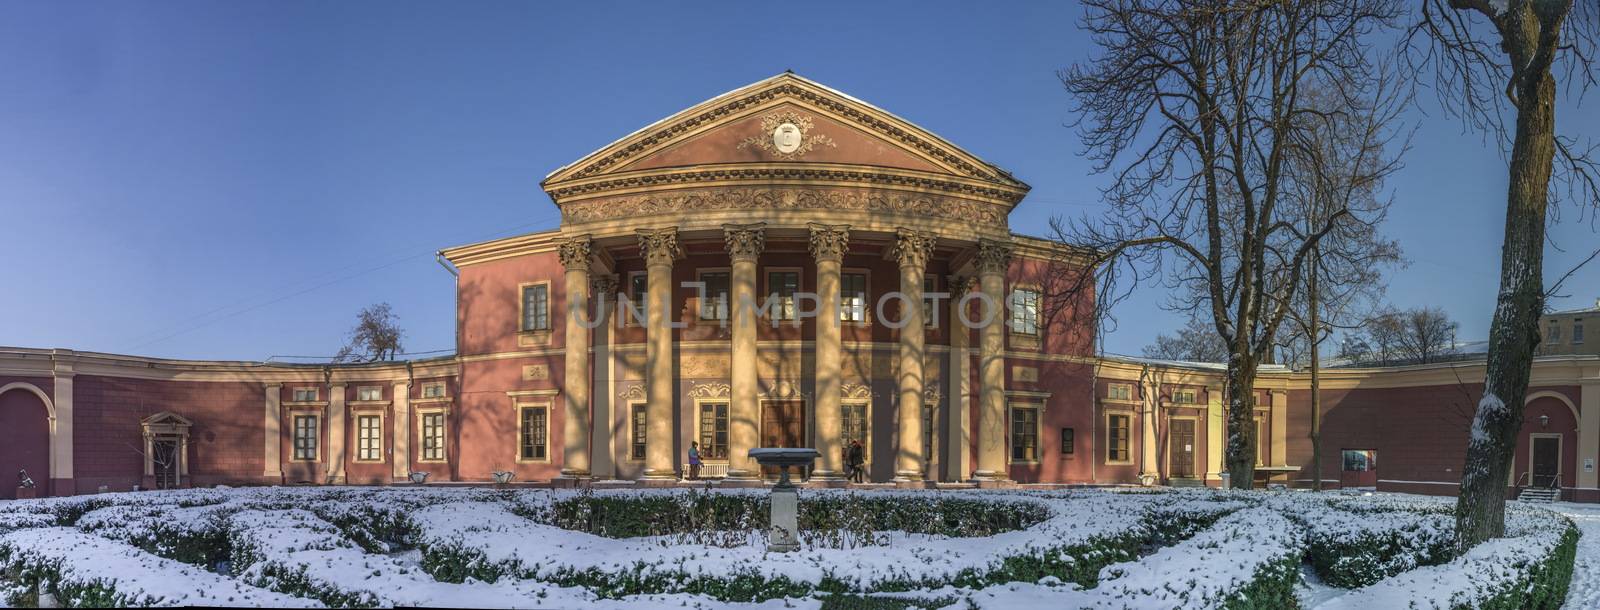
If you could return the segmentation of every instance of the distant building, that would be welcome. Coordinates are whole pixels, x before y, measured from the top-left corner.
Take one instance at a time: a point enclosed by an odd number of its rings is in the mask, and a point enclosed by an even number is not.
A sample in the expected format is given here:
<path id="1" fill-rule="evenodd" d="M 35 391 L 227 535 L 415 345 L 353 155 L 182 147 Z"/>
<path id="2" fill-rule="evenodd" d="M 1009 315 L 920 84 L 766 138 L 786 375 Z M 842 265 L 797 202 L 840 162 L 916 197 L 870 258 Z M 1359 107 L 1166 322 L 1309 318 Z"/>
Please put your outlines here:
<path id="1" fill-rule="evenodd" d="M 1600 299 L 1597 299 L 1593 307 L 1548 313 L 1541 317 L 1540 324 L 1542 339 L 1537 352 L 1542 355 L 1600 355 L 1600 337 L 1592 336 L 1600 322 Z"/>

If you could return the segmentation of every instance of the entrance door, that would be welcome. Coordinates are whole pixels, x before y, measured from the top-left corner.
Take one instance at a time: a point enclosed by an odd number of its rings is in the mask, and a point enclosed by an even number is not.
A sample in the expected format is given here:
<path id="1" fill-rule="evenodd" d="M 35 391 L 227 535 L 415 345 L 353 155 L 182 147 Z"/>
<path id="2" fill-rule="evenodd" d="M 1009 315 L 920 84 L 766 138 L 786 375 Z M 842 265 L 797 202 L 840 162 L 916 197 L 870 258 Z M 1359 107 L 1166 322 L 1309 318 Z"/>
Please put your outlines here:
<path id="1" fill-rule="evenodd" d="M 1543 488 L 1558 486 L 1559 468 L 1560 439 L 1556 437 L 1533 437 L 1532 442 L 1532 473 L 1531 480 L 1533 486 Z"/>
<path id="2" fill-rule="evenodd" d="M 805 448 L 805 432 L 804 403 L 800 401 L 770 401 L 763 403 L 763 418 L 761 430 L 761 447 L 772 448 Z M 777 476 L 777 467 L 763 467 L 764 474 Z"/>
<path id="3" fill-rule="evenodd" d="M 1170 471 L 1169 478 L 1194 477 L 1195 439 L 1195 421 L 1188 419 L 1171 419 L 1169 423 L 1169 453 Z"/>
<path id="4" fill-rule="evenodd" d="M 157 489 L 172 489 L 178 487 L 179 457 L 178 451 L 179 443 L 176 439 L 156 439 L 152 444 L 153 449 L 152 462 L 154 469 L 155 484 Z"/>

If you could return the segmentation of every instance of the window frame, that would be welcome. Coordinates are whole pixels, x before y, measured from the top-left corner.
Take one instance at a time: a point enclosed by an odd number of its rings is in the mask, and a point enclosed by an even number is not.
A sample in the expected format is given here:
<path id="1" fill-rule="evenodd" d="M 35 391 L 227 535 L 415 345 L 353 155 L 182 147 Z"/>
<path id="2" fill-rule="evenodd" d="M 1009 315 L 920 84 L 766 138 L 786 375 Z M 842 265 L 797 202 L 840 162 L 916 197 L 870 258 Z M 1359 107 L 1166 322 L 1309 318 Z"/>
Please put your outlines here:
<path id="1" fill-rule="evenodd" d="M 291 398 L 290 402 L 316 402 L 320 400 L 320 387 L 312 386 L 298 386 L 291 388 Z M 310 390 L 310 398 L 302 398 L 300 392 Z"/>
<path id="2" fill-rule="evenodd" d="M 1582 317 L 1574 319 L 1572 324 L 1571 343 L 1573 345 L 1582 345 L 1585 339 L 1584 334 L 1584 326 Z"/>
<path id="3" fill-rule="evenodd" d="M 1103 455 L 1105 465 L 1129 465 L 1133 463 L 1132 443 L 1134 419 L 1134 413 L 1127 411 L 1107 411 L 1104 415 L 1106 448 Z M 1123 418 L 1125 422 L 1120 439 L 1113 436 L 1119 427 L 1114 424 L 1115 418 Z M 1113 453 L 1120 450 L 1123 455 L 1119 458 Z M 1122 448 L 1117 446 L 1118 439 L 1122 442 Z"/>
<path id="4" fill-rule="evenodd" d="M 731 319 L 732 297 L 732 287 L 731 268 L 721 267 L 709 267 L 696 270 L 696 281 L 701 283 L 702 287 L 697 294 L 696 320 L 700 322 L 726 322 Z M 707 303 L 707 299 L 710 295 L 710 286 L 705 281 L 705 275 L 720 275 L 727 279 L 724 288 L 723 301 L 719 317 L 705 317 Z"/>
<path id="5" fill-rule="evenodd" d="M 644 326 L 647 320 L 648 312 L 648 270 L 637 270 L 627 272 L 626 277 L 627 284 L 623 289 L 632 302 L 627 305 L 617 304 L 618 313 L 625 327 L 637 327 Z M 643 278 L 642 295 L 635 293 L 635 278 Z M 637 316 L 633 312 L 624 310 L 630 307 L 636 308 L 645 315 Z"/>
<path id="6" fill-rule="evenodd" d="M 524 400 L 515 402 L 516 424 L 516 438 L 515 455 L 517 463 L 548 463 L 551 459 L 550 435 L 551 401 L 545 400 Z M 524 457 L 524 449 L 527 445 L 527 436 L 528 431 L 525 421 L 526 413 L 532 411 L 542 411 L 542 444 L 536 444 L 531 446 L 543 448 L 543 457 Z"/>
<path id="7" fill-rule="evenodd" d="M 927 297 L 929 293 L 939 291 L 939 274 L 925 273 L 923 280 L 923 297 L 922 301 L 924 325 L 925 329 L 936 329 L 940 326 L 934 321 L 938 315 L 936 302 Z"/>
<path id="8" fill-rule="evenodd" d="M 354 461 L 360 463 L 381 463 L 385 461 L 384 450 L 384 415 L 380 412 L 364 412 L 355 414 L 355 444 Z M 365 436 L 366 430 L 363 426 L 364 420 L 375 420 L 375 438 L 370 439 Z M 369 451 L 377 457 L 363 457 Z M 367 446 L 367 440 L 375 441 L 373 446 Z"/>
<path id="9" fill-rule="evenodd" d="M 440 408 L 417 410 L 417 436 L 418 440 L 417 463 L 443 463 L 448 461 L 448 433 L 449 423 L 447 410 Z M 438 434 L 439 432 L 438 455 L 437 459 L 429 457 L 427 444 L 428 436 L 427 418 L 436 415 L 439 419 Z"/>
<path id="10" fill-rule="evenodd" d="M 786 322 L 797 326 L 801 323 L 798 314 L 798 298 L 794 296 L 805 291 L 803 270 L 798 267 L 766 267 L 763 274 L 764 288 L 763 294 L 767 300 L 766 317 L 769 322 Z M 770 301 L 779 297 L 773 286 L 773 274 L 794 274 L 795 278 L 794 294 L 789 295 L 791 312 L 789 317 L 780 317 L 776 314 L 784 313 L 781 301 L 774 303 Z"/>
<path id="11" fill-rule="evenodd" d="M 698 441 L 700 454 L 702 462 L 715 463 L 724 463 L 729 461 L 729 452 L 731 441 L 731 400 L 724 398 L 716 399 L 695 399 L 694 404 L 694 435 L 692 440 Z M 714 457 L 709 454 L 708 447 L 715 447 L 716 426 L 715 415 L 712 423 L 713 427 L 711 440 L 708 444 L 705 427 L 705 409 L 719 404 L 722 408 L 721 420 L 723 439 L 721 457 Z"/>
<path id="12" fill-rule="evenodd" d="M 383 387 L 380 385 L 375 386 L 371 385 L 357 386 L 355 400 L 359 402 L 379 402 L 384 400 L 383 395 Z M 376 398 L 371 398 L 364 397 L 364 393 L 376 390 Z"/>
<path id="13" fill-rule="evenodd" d="M 1042 328 L 1040 312 L 1042 305 L 1042 289 L 1036 285 L 1028 284 L 1015 284 L 1011 288 L 1007 298 L 1008 309 L 1007 326 L 1009 334 L 1032 338 L 1038 338 L 1041 334 Z M 1033 294 L 1031 331 L 1020 329 L 1019 316 L 1028 309 L 1019 306 L 1017 298 L 1024 293 Z M 1021 322 L 1029 322 L 1027 316 L 1023 316 Z"/>
<path id="14" fill-rule="evenodd" d="M 419 394 L 419 400 L 425 400 L 448 399 L 449 395 L 447 382 L 441 381 L 433 381 L 420 383 Z M 428 390 L 433 387 L 439 387 L 439 394 L 430 396 Z"/>
<path id="15" fill-rule="evenodd" d="M 865 326 L 869 324 L 872 311 L 871 300 L 871 275 L 869 269 L 861 268 L 847 268 L 841 270 L 840 279 L 840 320 L 842 325 Z M 851 312 L 847 297 L 845 276 L 860 276 L 862 280 L 861 302 L 859 319 L 851 319 L 847 314 Z"/>
<path id="16" fill-rule="evenodd" d="M 1170 394 L 1169 399 L 1171 404 L 1192 405 L 1197 405 L 1202 404 L 1200 401 L 1200 393 L 1198 389 L 1192 388 L 1174 388 Z M 1179 398 L 1184 395 L 1193 397 L 1191 400 L 1180 400 Z"/>
<path id="17" fill-rule="evenodd" d="M 849 425 L 850 419 L 847 415 L 847 409 L 859 407 L 862 413 L 862 427 L 863 465 L 865 470 L 870 471 L 872 452 L 872 401 L 868 399 L 845 399 L 840 401 L 840 443 L 842 448 L 847 448 L 850 438 L 845 432 Z"/>
<path id="18" fill-rule="evenodd" d="M 550 280 L 545 280 L 519 283 L 517 292 L 518 296 L 518 320 L 517 325 L 519 333 L 535 333 L 550 332 L 552 328 L 552 311 L 553 299 Z M 530 327 L 527 310 L 528 300 L 527 296 L 529 289 L 542 288 L 544 293 L 544 325 L 540 327 Z"/>
<path id="19" fill-rule="evenodd" d="M 1107 384 L 1106 397 L 1107 400 L 1132 402 L 1136 400 L 1133 390 L 1134 384 L 1123 382 L 1111 382 Z M 1117 396 L 1117 390 L 1125 390 L 1126 396 Z"/>
<path id="20" fill-rule="evenodd" d="M 1075 428 L 1071 427 L 1061 427 L 1059 440 L 1061 444 L 1060 451 L 1063 458 L 1075 455 Z"/>
<path id="21" fill-rule="evenodd" d="M 1039 464 L 1042 459 L 1042 448 L 1039 443 L 1042 436 L 1042 425 L 1044 405 L 1033 402 L 1009 402 L 1008 407 L 1008 413 L 1006 437 L 1007 441 L 1007 456 L 1009 464 Z M 1018 425 L 1018 414 L 1023 411 L 1032 412 L 1032 430 L 1026 434 L 1032 438 L 1033 457 L 1029 459 L 1017 457 Z"/>
<path id="22" fill-rule="evenodd" d="M 648 401 L 635 400 L 628 403 L 629 421 L 628 425 L 629 435 L 629 452 L 626 460 L 633 462 L 644 462 L 648 456 Z"/>
<path id="23" fill-rule="evenodd" d="M 291 443 L 291 462 L 308 463 L 320 462 L 322 455 L 321 437 L 323 433 L 322 415 L 318 413 L 293 413 L 291 417 L 290 439 Z M 311 457 L 302 457 L 302 427 L 299 423 L 303 420 L 312 421 L 311 434 L 308 438 Z"/>

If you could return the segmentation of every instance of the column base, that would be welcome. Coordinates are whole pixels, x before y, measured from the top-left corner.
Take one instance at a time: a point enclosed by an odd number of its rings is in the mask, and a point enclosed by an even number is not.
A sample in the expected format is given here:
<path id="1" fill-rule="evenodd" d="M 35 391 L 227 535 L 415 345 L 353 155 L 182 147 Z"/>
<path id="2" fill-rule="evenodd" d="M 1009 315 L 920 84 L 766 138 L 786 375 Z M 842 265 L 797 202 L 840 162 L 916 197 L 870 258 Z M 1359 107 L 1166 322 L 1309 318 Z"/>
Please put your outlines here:
<path id="1" fill-rule="evenodd" d="M 898 477 L 892 481 L 895 489 L 934 489 L 936 486 L 934 482 L 921 479 L 903 479 Z"/>
<path id="2" fill-rule="evenodd" d="M 657 480 L 655 481 L 665 480 L 676 481 L 678 477 L 676 471 L 671 469 L 646 469 L 639 480 Z"/>
<path id="3" fill-rule="evenodd" d="M 580 469 L 561 469 L 559 476 L 562 478 L 592 478 L 591 474 L 588 470 Z"/>

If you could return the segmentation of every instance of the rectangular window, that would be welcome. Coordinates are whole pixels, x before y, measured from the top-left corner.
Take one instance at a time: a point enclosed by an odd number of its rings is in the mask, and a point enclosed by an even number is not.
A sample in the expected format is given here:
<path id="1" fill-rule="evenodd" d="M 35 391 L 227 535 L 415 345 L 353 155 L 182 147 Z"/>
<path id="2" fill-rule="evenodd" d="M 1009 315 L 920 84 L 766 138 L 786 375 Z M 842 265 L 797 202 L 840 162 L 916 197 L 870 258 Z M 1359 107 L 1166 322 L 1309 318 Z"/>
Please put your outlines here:
<path id="1" fill-rule="evenodd" d="M 634 460 L 644 460 L 646 455 L 646 444 L 647 416 L 646 403 L 636 403 L 631 406 L 631 439 L 630 458 Z"/>
<path id="2" fill-rule="evenodd" d="M 1075 449 L 1075 432 L 1073 428 L 1061 428 L 1061 453 L 1064 455 L 1070 455 L 1074 453 Z"/>
<path id="3" fill-rule="evenodd" d="M 441 461 L 445 459 L 444 443 L 445 439 L 445 421 L 444 414 L 440 412 L 430 412 L 421 414 L 422 434 L 422 444 L 421 459 L 427 461 Z"/>
<path id="4" fill-rule="evenodd" d="M 1037 461 L 1038 457 L 1037 444 L 1037 409 L 1030 407 L 1012 407 L 1011 437 L 1012 461 Z"/>
<path id="5" fill-rule="evenodd" d="M 442 398 L 446 397 L 446 384 L 442 382 L 425 383 L 422 387 L 422 398 Z"/>
<path id="6" fill-rule="evenodd" d="M 841 427 L 841 438 L 843 446 L 848 447 L 852 441 L 860 442 L 864 449 L 867 445 L 868 439 L 868 419 L 867 415 L 868 405 L 864 403 L 847 403 L 841 405 L 842 414 Z"/>
<path id="7" fill-rule="evenodd" d="M 1024 289 L 1017 289 L 1012 292 L 1011 305 L 1011 332 L 1029 335 L 1037 335 L 1039 331 L 1038 327 L 1039 319 L 1039 304 L 1040 294 L 1038 290 Z"/>
<path id="8" fill-rule="evenodd" d="M 1342 459 L 1343 471 L 1350 472 L 1364 472 L 1371 471 L 1376 469 L 1375 451 L 1365 450 L 1347 450 L 1342 450 Z"/>
<path id="9" fill-rule="evenodd" d="M 923 300 L 923 315 L 924 325 L 929 328 L 937 327 L 934 308 L 935 309 L 936 301 L 925 296 Z M 923 291 L 924 295 L 937 291 L 935 276 L 925 276 L 923 282 Z"/>
<path id="10" fill-rule="evenodd" d="M 293 389 L 293 401 L 298 402 L 309 402 L 318 400 L 319 389 L 315 387 L 298 387 Z"/>
<path id="11" fill-rule="evenodd" d="M 520 447 L 519 458 L 525 460 L 541 460 L 547 457 L 547 411 L 545 406 L 524 406 L 519 408 L 520 418 Z"/>
<path id="12" fill-rule="evenodd" d="M 538 284 L 522 287 L 522 331 L 545 330 L 550 329 L 549 320 L 548 284 Z"/>
<path id="13" fill-rule="evenodd" d="M 797 319 L 797 307 L 795 295 L 799 290 L 799 273 L 791 271 L 776 271 L 768 273 L 768 288 L 771 301 L 771 309 L 773 319 L 789 321 Z"/>
<path id="14" fill-rule="evenodd" d="M 383 398 L 381 386 L 362 386 L 357 388 L 357 396 L 356 400 L 361 401 L 381 401 Z"/>
<path id="15" fill-rule="evenodd" d="M 361 415 L 357 417 L 358 441 L 357 461 L 380 461 L 382 457 L 382 438 L 381 417 L 376 415 Z"/>
<path id="16" fill-rule="evenodd" d="M 699 436 L 700 452 L 702 459 L 711 459 L 720 460 L 728 458 L 728 403 L 703 403 L 701 407 L 700 430 Z"/>
<path id="17" fill-rule="evenodd" d="M 1576 345 L 1584 343 L 1584 328 L 1582 319 L 1575 319 L 1573 324 L 1572 343 Z"/>
<path id="18" fill-rule="evenodd" d="M 866 301 L 867 297 L 866 281 L 868 277 L 864 274 L 854 273 L 846 273 L 841 275 L 841 320 L 847 322 L 864 322 L 867 309 Z"/>
<path id="19" fill-rule="evenodd" d="M 1193 389 L 1179 389 L 1172 392 L 1172 402 L 1179 404 L 1198 404 L 1198 398 L 1197 391 Z"/>
<path id="20" fill-rule="evenodd" d="M 1108 415 L 1107 450 L 1107 462 L 1125 462 L 1130 460 L 1130 435 L 1131 417 L 1127 415 Z"/>
<path id="21" fill-rule="evenodd" d="M 618 304 L 625 325 L 641 325 L 645 323 L 646 314 L 645 309 L 648 296 L 648 274 L 644 272 L 636 272 L 629 275 L 627 289 L 628 303 Z"/>
<path id="22" fill-rule="evenodd" d="M 1561 339 L 1561 335 L 1560 328 L 1557 323 L 1551 322 L 1549 326 L 1549 331 L 1545 342 L 1552 343 L 1558 343 Z"/>
<path id="23" fill-rule="evenodd" d="M 1107 394 L 1107 399 L 1118 400 L 1132 400 L 1132 384 L 1114 383 L 1108 385 Z"/>
<path id="24" fill-rule="evenodd" d="M 1255 428 L 1254 451 L 1256 465 L 1260 466 L 1265 464 L 1263 452 L 1266 445 L 1263 441 L 1267 432 L 1264 428 L 1264 421 L 1259 417 L 1254 419 Z"/>
<path id="25" fill-rule="evenodd" d="M 316 461 L 319 456 L 319 417 L 312 415 L 296 415 L 293 421 L 293 449 L 294 459 L 298 461 Z"/>
<path id="26" fill-rule="evenodd" d="M 699 278 L 704 285 L 700 298 L 700 320 L 728 320 L 729 292 L 729 272 L 702 272 Z"/>

